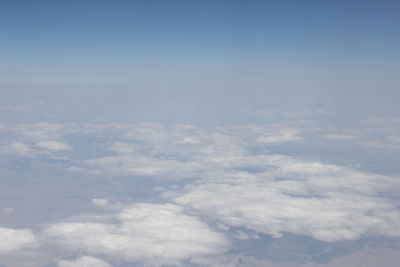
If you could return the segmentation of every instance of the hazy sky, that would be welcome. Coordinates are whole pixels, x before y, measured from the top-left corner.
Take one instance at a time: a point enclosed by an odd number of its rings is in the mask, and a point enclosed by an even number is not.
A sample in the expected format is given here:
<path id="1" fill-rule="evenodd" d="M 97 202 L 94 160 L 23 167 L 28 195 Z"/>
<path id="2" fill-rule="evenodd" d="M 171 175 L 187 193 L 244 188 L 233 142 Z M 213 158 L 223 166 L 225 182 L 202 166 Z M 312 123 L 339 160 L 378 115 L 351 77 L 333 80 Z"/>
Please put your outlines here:
<path id="1" fill-rule="evenodd" d="M 399 58 L 400 37 L 399 16 L 400 4 L 396 1 L 87 1 L 2 1 L 0 15 L 1 42 L 0 46 L 2 101 L 24 102 L 41 101 L 63 104 L 67 101 L 88 105 L 98 103 L 101 107 L 112 100 L 122 106 L 143 104 L 159 106 L 167 103 L 212 105 L 217 107 L 250 106 L 292 109 L 316 109 L 321 107 L 353 113 L 397 113 Z"/>
<path id="2" fill-rule="evenodd" d="M 130 1 L 74 0 L 31 1 L 0 1 L 0 267 L 98 267 L 165 266 L 344 267 L 373 266 L 397 267 L 400 260 L 400 111 L 398 104 L 400 97 L 400 1 L 223 1 Z"/>

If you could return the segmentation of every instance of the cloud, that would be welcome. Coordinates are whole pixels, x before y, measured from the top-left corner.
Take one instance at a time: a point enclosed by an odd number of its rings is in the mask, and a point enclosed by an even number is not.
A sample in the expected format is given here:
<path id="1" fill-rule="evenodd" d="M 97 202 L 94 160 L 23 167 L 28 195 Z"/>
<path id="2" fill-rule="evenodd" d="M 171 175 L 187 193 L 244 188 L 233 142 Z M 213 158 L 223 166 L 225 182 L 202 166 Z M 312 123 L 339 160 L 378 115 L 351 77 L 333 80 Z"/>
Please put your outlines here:
<path id="1" fill-rule="evenodd" d="M 196 183 L 187 185 L 184 190 L 176 189 L 168 191 L 164 189 L 160 190 L 165 198 L 226 225 L 245 227 L 251 230 L 279 237 L 286 232 L 308 236 L 324 241 L 354 240 L 366 235 L 400 236 L 394 222 L 400 219 L 400 214 L 389 197 L 395 189 L 400 187 L 398 181 L 390 176 L 377 175 L 335 165 L 312 161 L 306 161 L 282 155 L 272 154 L 257 154 L 251 151 L 252 147 L 258 147 L 259 142 L 273 143 L 300 140 L 299 130 L 287 127 L 277 131 L 278 135 L 262 135 L 267 128 L 260 126 L 238 127 L 218 127 L 215 133 L 197 130 L 189 133 L 183 129 L 162 130 L 162 134 L 155 134 L 153 128 L 151 138 L 147 139 L 140 135 L 141 143 L 112 143 L 109 147 L 117 156 L 104 157 L 79 162 L 84 170 L 94 170 L 107 175 L 139 175 L 151 177 L 180 178 L 197 178 Z M 245 238 L 239 234 L 237 238 Z"/>
<path id="2" fill-rule="evenodd" d="M 5 215 L 10 215 L 14 213 L 15 212 L 13 208 L 5 208 L 4 207 L 3 212 Z"/>
<path id="3" fill-rule="evenodd" d="M 297 134 L 301 133 L 297 130 L 292 128 L 285 128 L 280 130 L 277 134 L 275 134 L 264 136 L 257 138 L 257 142 L 262 143 L 267 143 L 276 144 L 281 143 L 299 141 L 304 139 L 302 137 Z"/>
<path id="4" fill-rule="evenodd" d="M 25 112 L 29 111 L 29 108 L 23 105 L 13 104 L 15 105 L 8 105 L 4 107 L 5 112 L 6 111 L 13 112 Z"/>
<path id="5" fill-rule="evenodd" d="M 327 134 L 323 136 L 325 137 L 323 138 L 334 140 L 354 140 L 358 138 L 358 136 L 357 135 L 345 134 Z"/>
<path id="6" fill-rule="evenodd" d="M 179 126 L 168 134 L 163 134 L 163 143 L 153 137 L 148 140 L 144 140 L 127 142 L 115 142 L 108 144 L 107 151 L 113 152 L 113 155 L 77 161 L 75 166 L 70 166 L 69 170 L 83 172 L 98 175 L 129 176 L 142 176 L 172 179 L 177 179 L 196 178 L 204 176 L 206 172 L 214 171 L 213 162 L 214 158 L 232 157 L 246 153 L 239 138 L 225 134 L 215 133 L 208 134 L 202 133 L 191 136 L 185 131 L 193 131 L 192 128 Z M 184 128 L 183 132 L 178 128 Z"/>
<path id="7" fill-rule="evenodd" d="M 22 142 L 15 142 L 2 147 L 1 146 L 1 150 L 3 153 L 15 155 L 23 157 L 31 157 L 35 155 L 37 151 L 34 151 L 36 150 L 30 148 L 29 146 Z"/>
<path id="8" fill-rule="evenodd" d="M 35 236 L 30 229 L 15 229 L 0 227 L 0 255 L 15 251 L 20 249 L 27 248 L 31 248 L 37 246 L 37 240 Z"/>
<path id="9" fill-rule="evenodd" d="M 71 168 L 69 169 L 73 171 L 75 170 L 93 174 L 124 176 L 153 176 L 151 177 L 163 176 L 164 178 L 175 179 L 190 178 L 197 173 L 205 169 L 204 167 L 195 162 L 186 162 L 175 160 L 151 158 L 140 155 L 119 155 L 121 156 L 109 157 L 105 157 L 81 161 L 81 167 Z"/>
<path id="10" fill-rule="evenodd" d="M 301 144 L 287 153 L 295 154 L 297 148 L 309 148 L 308 143 L 318 139 L 310 149 L 326 149 L 317 146 L 321 140 L 329 146 L 332 142 L 327 142 L 320 136 L 336 139 L 349 139 L 351 134 L 367 138 L 362 131 L 351 131 L 347 129 L 319 128 L 297 130 L 286 125 L 236 125 L 202 128 L 191 125 L 174 125 L 167 128 L 159 125 L 143 124 L 55 125 L 47 124 L 11 127 L 18 134 L 9 136 L 4 141 L 14 145 L 15 153 L 21 155 L 51 155 L 59 151 L 66 151 L 71 147 L 61 141 L 67 133 L 74 133 L 73 138 L 67 138 L 75 148 L 71 153 L 70 160 L 63 162 L 59 167 L 99 176 L 99 185 L 104 186 L 103 197 L 90 200 L 94 206 L 103 207 L 112 213 L 88 218 L 86 214 L 46 226 L 41 236 L 60 254 L 55 257 L 65 264 L 81 264 L 83 257 L 99 257 L 113 264 L 124 262 L 131 264 L 172 264 L 200 262 L 226 255 L 230 248 L 236 249 L 235 244 L 260 244 L 268 239 L 262 233 L 278 238 L 287 233 L 304 236 L 327 242 L 354 240 L 367 236 L 399 237 L 400 232 L 397 228 L 400 217 L 396 202 L 396 195 L 400 187 L 399 183 L 394 177 L 369 173 L 336 165 L 276 154 L 266 150 L 266 145 L 273 144 L 281 147 L 270 151 L 287 152 L 288 142 L 297 141 L 307 136 Z M 108 203 L 108 199 L 121 199 L 104 179 L 118 176 L 149 180 L 149 187 L 140 192 L 150 193 L 159 202 L 158 193 L 172 204 L 155 204 L 115 205 Z M 25 159 L 35 161 L 32 166 L 47 166 L 37 157 Z M 123 185 L 128 179 L 113 179 L 113 185 Z M 92 142 L 79 151 L 82 140 Z M 239 267 L 244 260 L 232 257 Z M 161 181 L 155 184 L 159 178 L 180 181 Z M 390 137 L 395 141 L 397 136 L 394 132 Z M 357 145 L 355 141 L 345 145 Z M 339 136 L 328 136 L 336 132 Z M 37 133 L 29 135 L 30 130 Z M 0 131 L 7 131 L 7 126 Z"/>
<path id="11" fill-rule="evenodd" d="M 36 144 L 36 146 L 40 148 L 49 150 L 54 151 L 68 151 L 72 149 L 69 145 L 63 142 L 57 141 L 42 141 Z"/>
<path id="12" fill-rule="evenodd" d="M 50 156 L 53 152 L 68 151 L 72 149 L 70 146 L 62 142 L 56 141 L 44 141 L 36 144 L 37 145 L 28 144 L 21 142 L 13 142 L 0 147 L 0 151 L 6 154 L 16 155 L 16 156 L 32 158 L 37 156 L 44 155 Z"/>
<path id="13" fill-rule="evenodd" d="M 96 206 L 106 206 L 108 204 L 108 200 L 104 198 L 94 198 L 96 199 L 92 199 L 92 204 Z"/>
<path id="14" fill-rule="evenodd" d="M 162 144 L 155 143 L 143 144 L 115 142 L 110 145 L 107 150 L 117 153 L 117 155 L 96 158 L 79 161 L 77 166 L 72 166 L 70 170 L 84 172 L 99 175 L 132 176 L 141 176 L 160 177 L 168 179 L 175 179 L 198 178 L 206 175 L 205 172 L 215 172 L 215 164 L 215 158 L 223 158 L 236 156 L 246 153 L 237 137 L 220 134 L 210 134 L 203 136 L 197 137 L 196 142 L 182 142 L 189 137 L 181 138 L 172 136 Z"/>
<path id="15" fill-rule="evenodd" d="M 194 259 L 193 263 L 198 264 L 194 266 L 220 266 L 241 267 L 245 267 L 249 266 L 254 267 L 344 267 L 367 266 L 375 266 L 398 267 L 400 259 L 400 254 L 398 250 L 379 247 L 367 247 L 349 254 L 338 257 L 330 262 L 311 262 L 307 259 L 307 255 L 303 255 L 304 257 L 301 262 L 295 262 L 284 259 L 280 261 L 273 261 L 268 259 L 240 254 L 232 254 L 218 255 L 205 258 Z"/>
<path id="16" fill-rule="evenodd" d="M 400 213 L 394 204 L 388 199 L 384 198 L 380 194 L 400 187 L 399 180 L 385 176 L 369 174 L 343 167 L 315 162 L 305 162 L 286 156 L 272 155 L 262 157 L 263 162 L 259 162 L 258 168 L 263 169 L 260 173 L 237 172 L 206 179 L 194 185 L 187 185 L 183 191 L 165 192 L 164 197 L 172 200 L 178 204 L 183 205 L 227 225 L 241 227 L 279 237 L 285 232 L 308 236 L 324 241 L 354 240 L 368 234 L 395 237 L 400 236 L 398 225 L 400 218 Z"/>
<path id="17" fill-rule="evenodd" d="M 68 151 L 72 150 L 72 147 L 65 143 L 59 140 L 62 136 L 70 131 L 69 127 L 74 127 L 71 125 L 65 125 L 46 123 L 7 125 L 1 125 L 0 129 L 0 133 L 4 135 L 4 143 L 0 147 L 0 152 L 7 154 L 11 154 L 22 157 L 27 157 L 32 158 L 45 155 L 48 156 L 55 152 Z"/>
<path id="18" fill-rule="evenodd" d="M 181 144 L 198 144 L 201 143 L 197 140 L 189 137 L 185 137 L 182 141 L 178 142 Z"/>
<path id="19" fill-rule="evenodd" d="M 35 142 L 46 140 L 55 140 L 59 138 L 63 133 L 64 127 L 69 125 L 65 125 L 43 122 L 39 123 L 29 124 L 18 124 L 7 128 L 6 131 L 20 136 L 28 141 L 37 141 Z"/>
<path id="20" fill-rule="evenodd" d="M 58 267 L 112 267 L 112 265 L 103 260 L 94 257 L 88 256 L 82 256 L 78 258 L 75 261 L 61 260 L 58 263 Z"/>
<path id="21" fill-rule="evenodd" d="M 209 226 L 195 217 L 184 214 L 182 207 L 172 204 L 152 204 L 142 203 L 129 206 L 114 216 L 118 223 L 103 223 L 90 221 L 80 222 L 57 223 L 49 226 L 44 230 L 44 234 L 50 242 L 54 242 L 65 249 L 91 255 L 104 255 L 111 258 L 117 258 L 130 262 L 141 263 L 174 264 L 180 261 L 194 257 L 217 254 L 224 252 L 230 244 L 223 235 L 211 230 Z"/>

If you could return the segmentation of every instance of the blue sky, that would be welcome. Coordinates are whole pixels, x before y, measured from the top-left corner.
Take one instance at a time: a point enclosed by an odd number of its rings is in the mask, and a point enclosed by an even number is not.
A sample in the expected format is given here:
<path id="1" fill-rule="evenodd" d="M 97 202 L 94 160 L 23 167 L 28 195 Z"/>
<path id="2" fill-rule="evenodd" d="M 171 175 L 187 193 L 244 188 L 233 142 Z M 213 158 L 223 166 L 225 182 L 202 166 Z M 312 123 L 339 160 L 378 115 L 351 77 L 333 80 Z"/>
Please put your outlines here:
<path id="1" fill-rule="evenodd" d="M 399 68 L 399 4 L 393 1 L 131 1 L 3 1 L 1 11 L 1 73 L 4 98 L 17 103 L 23 94 L 27 101 L 57 101 L 57 95 L 72 100 L 78 95 L 85 100 L 101 98 L 101 94 L 116 98 L 122 102 L 127 99 L 136 104 L 138 99 L 159 105 L 171 102 L 228 106 L 267 105 L 276 108 L 315 109 L 322 103 L 329 109 L 366 112 L 391 113 L 397 112 L 395 99 L 399 97 L 397 86 L 397 75 Z M 97 100 L 103 105 L 105 100 Z"/>
<path id="2" fill-rule="evenodd" d="M 354 267 L 367 265 L 397 267 L 400 260 L 400 212 L 399 208 L 400 176 L 400 111 L 398 107 L 400 58 L 400 3 L 396 1 L 103 1 L 17 1 L 0 1 L 0 266 L 63 267 L 189 266 Z"/>

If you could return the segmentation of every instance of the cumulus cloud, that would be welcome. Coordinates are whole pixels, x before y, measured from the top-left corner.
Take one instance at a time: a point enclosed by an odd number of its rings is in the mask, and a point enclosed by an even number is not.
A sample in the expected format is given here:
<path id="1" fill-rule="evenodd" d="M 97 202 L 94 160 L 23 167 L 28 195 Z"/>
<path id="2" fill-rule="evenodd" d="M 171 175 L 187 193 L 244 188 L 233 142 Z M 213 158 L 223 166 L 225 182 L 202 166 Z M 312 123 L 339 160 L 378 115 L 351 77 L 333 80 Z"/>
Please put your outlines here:
<path id="1" fill-rule="evenodd" d="M 73 261 L 64 260 L 60 260 L 58 263 L 58 267 L 112 267 L 112 265 L 101 259 L 89 256 L 82 256 Z"/>
<path id="2" fill-rule="evenodd" d="M 36 246 L 37 240 L 35 236 L 30 229 L 15 229 L 0 227 L 0 255 L 19 250 L 20 249 L 32 247 Z"/>
<path id="3" fill-rule="evenodd" d="M 89 221 L 85 222 L 61 223 L 50 225 L 44 230 L 44 234 L 51 242 L 55 242 L 65 249 L 91 255 L 105 255 L 109 257 L 122 259 L 128 262 L 155 263 L 160 264 L 164 263 L 173 264 L 188 258 L 223 253 L 230 244 L 223 235 L 211 230 L 209 226 L 195 217 L 184 214 L 182 207 L 172 204 L 152 204 L 142 203 L 126 207 L 114 217 L 119 221 L 115 224 Z"/>
<path id="4" fill-rule="evenodd" d="M 400 218 L 400 211 L 390 202 L 378 194 L 395 187 L 399 188 L 399 183 L 396 179 L 384 176 L 365 173 L 343 167 L 315 162 L 305 162 L 284 156 L 274 155 L 263 157 L 264 163 L 258 167 L 265 169 L 259 173 L 236 172 L 219 176 L 214 179 L 208 179 L 195 185 L 188 185 L 183 192 L 165 192 L 164 196 L 217 220 L 227 225 L 244 227 L 256 231 L 279 237 L 285 232 L 308 236 L 324 241 L 353 240 L 367 234 L 377 234 L 391 237 L 400 236 L 398 225 Z"/>

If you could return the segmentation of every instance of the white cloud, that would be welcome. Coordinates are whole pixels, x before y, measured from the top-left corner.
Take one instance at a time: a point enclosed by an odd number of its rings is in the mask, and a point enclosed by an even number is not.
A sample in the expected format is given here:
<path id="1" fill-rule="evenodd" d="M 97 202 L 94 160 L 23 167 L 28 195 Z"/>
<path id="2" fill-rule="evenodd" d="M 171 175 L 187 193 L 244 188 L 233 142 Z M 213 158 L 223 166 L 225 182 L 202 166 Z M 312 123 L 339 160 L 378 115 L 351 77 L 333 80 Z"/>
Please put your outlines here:
<path id="1" fill-rule="evenodd" d="M 129 138 L 133 140 L 148 141 L 146 142 L 154 143 L 158 143 L 162 142 L 166 138 L 167 134 L 165 133 L 164 128 L 160 125 L 152 123 L 138 123 L 128 131 L 125 135 Z"/>
<path id="2" fill-rule="evenodd" d="M 15 105 L 7 105 L 4 109 L 5 111 L 14 112 L 25 112 L 29 111 L 29 108 L 23 105 L 13 104 Z"/>
<path id="3" fill-rule="evenodd" d="M 42 141 L 36 144 L 36 146 L 40 148 L 49 150 L 54 151 L 68 151 L 72 149 L 69 145 L 63 142 L 57 141 Z"/>
<path id="4" fill-rule="evenodd" d="M 193 257 L 223 253 L 229 245 L 224 236 L 211 230 L 209 226 L 195 217 L 184 214 L 182 207 L 171 204 L 142 204 L 133 205 L 125 208 L 114 218 L 119 220 L 117 224 L 92 222 L 59 223 L 48 226 L 43 233 L 51 242 L 55 242 L 66 249 L 91 255 L 105 255 L 109 257 L 122 259 L 129 262 L 150 263 L 175 263 Z"/>
<path id="5" fill-rule="evenodd" d="M 175 160 L 164 159 L 160 159 L 138 155 L 120 155 L 113 157 L 106 157 L 82 161 L 83 168 L 70 169 L 72 170 L 76 170 L 94 174 L 124 176 L 164 176 L 165 178 L 174 179 L 187 178 L 192 177 L 192 175 L 205 169 L 203 166 L 195 162 L 187 162 Z"/>
<path id="6" fill-rule="evenodd" d="M 244 154 L 246 152 L 241 143 L 240 138 L 223 134 L 216 133 L 210 134 L 203 134 L 196 136 L 188 137 L 186 132 L 183 133 L 172 131 L 169 136 L 164 133 L 163 142 L 155 141 L 151 138 L 144 143 L 136 143 L 116 142 L 109 144 L 107 150 L 117 153 L 117 155 L 108 156 L 79 161 L 76 166 L 71 166 L 68 170 L 80 171 L 97 175 L 136 176 L 143 176 L 160 177 L 168 179 L 173 179 L 196 178 L 204 176 L 206 172 L 214 171 L 215 159 L 216 157 L 220 158 L 231 157 Z M 182 139 L 187 141 L 182 143 Z M 189 128 L 190 131 L 194 130 Z"/>
<path id="7" fill-rule="evenodd" d="M 241 240 L 255 239 L 259 239 L 258 235 L 252 234 L 248 234 L 242 231 L 236 231 L 233 236 L 238 239 Z"/>
<path id="8" fill-rule="evenodd" d="M 36 152 L 35 150 L 30 148 L 29 146 L 22 142 L 15 142 L 6 146 L 1 149 L 4 153 L 18 155 L 18 156 L 29 157 L 33 156 Z"/>
<path id="9" fill-rule="evenodd" d="M 72 149 L 70 146 L 62 142 L 56 141 L 45 141 L 37 143 L 36 145 L 29 144 L 22 142 L 13 142 L 1 147 L 0 146 L 0 151 L 6 154 L 16 155 L 22 157 L 28 157 L 32 158 L 41 155 L 49 155 L 53 152 L 64 151 L 68 151 Z"/>
<path id="10" fill-rule="evenodd" d="M 108 204 L 108 200 L 104 198 L 94 198 L 96 199 L 92 199 L 92 204 L 96 206 L 106 206 Z"/>
<path id="11" fill-rule="evenodd" d="M 197 140 L 190 137 L 186 137 L 181 141 L 177 143 L 182 144 L 198 144 L 201 143 Z"/>
<path id="12" fill-rule="evenodd" d="M 243 226 L 255 231 L 270 234 L 278 238 L 284 232 L 310 236 L 323 241 L 351 240 L 370 234 L 393 236 L 400 235 L 394 223 L 399 217 L 399 213 L 388 199 L 382 198 L 379 194 L 398 188 L 400 184 L 390 177 L 366 173 L 330 164 L 303 161 L 290 157 L 280 155 L 262 154 L 252 155 L 248 148 L 257 147 L 257 142 L 263 141 L 273 143 L 300 140 L 299 131 L 292 128 L 281 128 L 278 135 L 263 136 L 254 143 L 254 136 L 260 136 L 267 128 L 252 126 L 245 128 L 237 126 L 229 128 L 220 127 L 213 133 L 196 130 L 190 135 L 179 130 L 163 131 L 161 136 L 156 134 L 140 147 L 137 143 L 115 143 L 111 145 L 112 150 L 120 155 L 81 161 L 80 169 L 108 175 L 143 175 L 151 177 L 162 177 L 175 179 L 192 177 L 200 178 L 194 185 L 188 185 L 184 191 L 162 191 L 165 197 L 216 220 L 230 226 Z M 186 139 L 197 142 L 181 142 Z"/>
<path id="13" fill-rule="evenodd" d="M 322 241 L 354 240 L 364 235 L 375 234 L 392 237 L 400 236 L 398 225 L 400 218 L 400 213 L 394 205 L 387 199 L 380 197 L 380 193 L 400 187 L 399 181 L 393 178 L 365 173 L 333 165 L 324 164 L 316 162 L 303 162 L 289 157 L 272 155 L 263 157 L 263 162 L 259 166 L 264 172 L 254 174 L 245 172 L 227 173 L 214 179 L 209 178 L 195 185 L 188 185 L 183 192 L 165 192 L 164 196 L 173 200 L 177 203 L 193 209 L 227 225 L 245 227 L 249 229 L 279 237 L 285 232 L 309 236 Z"/>
<path id="14" fill-rule="evenodd" d="M 18 250 L 23 248 L 34 247 L 36 246 L 37 240 L 36 238 L 30 229 L 15 229 L 0 227 L 0 254 L 6 254 L 10 252 Z"/>
<path id="15" fill-rule="evenodd" d="M 205 129 L 188 125 L 172 126 L 168 129 L 157 125 L 149 124 L 120 125 L 114 124 L 75 126 L 59 126 L 43 124 L 21 127 L 20 135 L 8 139 L 18 155 L 48 155 L 63 149 L 60 141 L 66 132 L 88 135 L 94 139 L 93 147 L 105 149 L 71 156 L 72 160 L 61 164 L 71 170 L 105 176 L 120 176 L 150 179 L 155 178 L 182 179 L 179 183 L 163 182 L 158 186 L 151 181 L 147 192 L 159 193 L 174 204 L 140 204 L 129 206 L 109 204 L 107 198 L 95 198 L 90 201 L 95 206 L 107 206 L 107 210 L 123 209 L 121 213 L 110 215 L 111 219 L 90 218 L 70 220 L 45 227 L 44 235 L 52 246 L 57 243 L 63 251 L 73 251 L 71 256 L 88 255 L 102 257 L 113 264 L 122 261 L 157 264 L 200 261 L 226 251 L 230 244 L 224 236 L 228 235 L 236 242 L 258 238 L 257 233 L 269 234 L 277 238 L 286 232 L 312 237 L 324 241 L 352 240 L 368 235 L 399 236 L 398 223 L 400 216 L 391 195 L 398 193 L 399 183 L 392 177 L 368 173 L 335 165 L 303 160 L 281 155 L 271 154 L 259 143 L 282 145 L 279 150 L 285 152 L 286 142 L 299 141 L 314 134 L 321 143 L 321 135 L 333 139 L 351 140 L 350 135 L 365 137 L 362 132 L 323 128 L 313 131 L 301 128 L 301 132 L 285 125 L 235 125 Z M 80 263 L 81 257 L 73 261 L 59 261 L 66 264 Z M 197 218 L 212 222 L 217 231 Z M 301 145 L 306 148 L 313 138 L 308 138 Z M 397 142 L 397 133 L 388 136 Z M 28 136 L 29 129 L 34 130 L 32 136 Z M 125 179 L 118 179 L 112 182 L 116 184 Z M 111 188 L 104 185 L 104 193 Z M 197 180 L 182 180 L 190 177 Z M 186 187 L 181 184 L 189 181 Z M 200 217 L 189 216 L 195 214 Z"/>
<path id="16" fill-rule="evenodd" d="M 78 258 L 75 261 L 61 260 L 58 263 L 58 267 L 112 267 L 112 265 L 101 259 L 89 256 L 82 256 Z"/>
<path id="17" fill-rule="evenodd" d="M 62 131 L 65 126 L 58 124 L 49 123 L 45 122 L 30 124 L 18 124 L 14 126 L 8 128 L 7 131 L 15 134 L 27 139 L 27 140 L 34 141 L 55 140 L 59 138 L 62 134 Z"/>
<path id="18" fill-rule="evenodd" d="M 262 143 L 270 143 L 274 144 L 275 143 L 281 143 L 299 141 L 304 139 L 302 137 L 297 134 L 301 133 L 297 130 L 292 128 L 283 128 L 285 129 L 281 129 L 278 133 L 265 136 L 264 136 L 257 138 L 257 142 Z"/>

